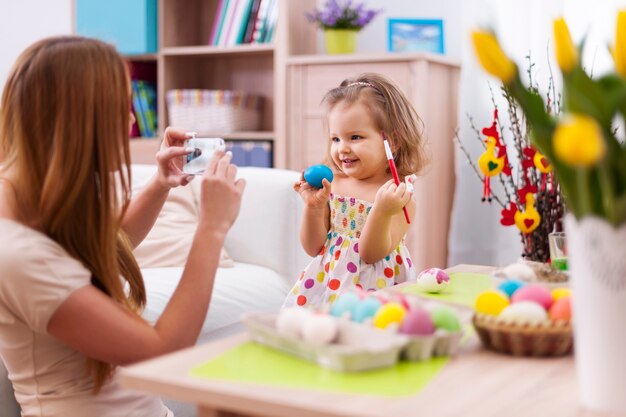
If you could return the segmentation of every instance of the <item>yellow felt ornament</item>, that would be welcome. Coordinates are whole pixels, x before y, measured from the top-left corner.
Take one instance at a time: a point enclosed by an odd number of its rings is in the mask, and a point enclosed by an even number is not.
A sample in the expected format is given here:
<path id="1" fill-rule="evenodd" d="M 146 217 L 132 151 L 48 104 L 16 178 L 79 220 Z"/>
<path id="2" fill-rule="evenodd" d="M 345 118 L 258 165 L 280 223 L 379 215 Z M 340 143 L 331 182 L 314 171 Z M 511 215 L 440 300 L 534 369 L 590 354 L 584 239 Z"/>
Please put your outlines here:
<path id="1" fill-rule="evenodd" d="M 505 156 L 498 157 L 495 149 L 496 143 L 496 139 L 492 136 L 488 136 L 486 140 L 486 151 L 479 157 L 478 162 L 479 169 L 480 169 L 484 176 L 483 180 L 484 184 L 483 197 L 483 202 L 486 198 L 491 202 L 490 178 L 501 173 L 505 164 Z"/>
<path id="2" fill-rule="evenodd" d="M 525 234 L 529 234 L 533 232 L 539 225 L 541 221 L 541 217 L 539 213 L 534 206 L 535 199 L 532 193 L 527 193 L 526 196 L 525 210 L 522 212 L 519 210 L 515 212 L 514 217 L 515 224 L 521 232 Z"/>

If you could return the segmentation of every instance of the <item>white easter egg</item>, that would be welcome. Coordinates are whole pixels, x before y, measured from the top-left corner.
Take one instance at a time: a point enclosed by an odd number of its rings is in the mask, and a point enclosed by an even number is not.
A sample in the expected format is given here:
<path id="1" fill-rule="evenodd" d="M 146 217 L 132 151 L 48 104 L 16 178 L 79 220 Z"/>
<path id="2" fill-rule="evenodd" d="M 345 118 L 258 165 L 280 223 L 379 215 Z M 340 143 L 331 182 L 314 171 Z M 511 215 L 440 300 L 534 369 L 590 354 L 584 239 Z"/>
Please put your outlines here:
<path id="1" fill-rule="evenodd" d="M 546 310 L 540 305 L 531 301 L 522 301 L 512 304 L 503 309 L 501 313 L 498 316 L 498 320 L 520 324 L 537 324 L 546 321 L 548 317 Z"/>
<path id="2" fill-rule="evenodd" d="M 302 326 L 302 336 L 305 341 L 317 345 L 323 345 L 331 343 L 336 337 L 338 333 L 338 323 L 334 318 L 328 315 L 316 314 L 307 317 Z"/>
<path id="3" fill-rule="evenodd" d="M 290 337 L 300 338 L 302 335 L 302 328 L 305 321 L 312 313 L 307 309 L 299 307 L 292 307 L 288 308 L 284 308 L 279 314 L 276 320 L 276 329 L 279 334 Z"/>
<path id="4" fill-rule="evenodd" d="M 520 263 L 515 263 L 509 265 L 502 269 L 502 273 L 506 278 L 511 279 L 518 279 L 526 281 L 536 281 L 536 274 L 530 266 Z"/>
<path id="5" fill-rule="evenodd" d="M 437 268 L 430 268 L 421 272 L 418 276 L 416 282 L 417 285 L 422 291 L 432 293 L 436 293 L 440 292 L 445 289 L 448 285 L 450 281 L 450 277 L 444 270 Z"/>

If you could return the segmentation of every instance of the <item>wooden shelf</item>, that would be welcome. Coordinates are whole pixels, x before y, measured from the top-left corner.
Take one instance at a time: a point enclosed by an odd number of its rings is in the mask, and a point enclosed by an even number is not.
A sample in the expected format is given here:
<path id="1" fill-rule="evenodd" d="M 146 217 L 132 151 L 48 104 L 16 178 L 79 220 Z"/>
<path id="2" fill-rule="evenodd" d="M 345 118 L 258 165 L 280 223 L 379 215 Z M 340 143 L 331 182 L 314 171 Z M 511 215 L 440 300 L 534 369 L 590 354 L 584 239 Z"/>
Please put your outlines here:
<path id="1" fill-rule="evenodd" d="M 398 53 L 399 52 L 387 53 L 381 53 L 342 54 L 332 55 L 317 54 L 303 55 L 294 55 L 286 58 L 287 65 L 304 65 L 327 64 L 346 64 L 355 63 L 374 62 L 378 63 L 385 62 L 396 62 L 412 60 L 413 61 L 426 60 L 432 63 L 437 63 L 457 67 L 459 66 L 459 62 L 439 54 L 420 52 Z"/>
<path id="2" fill-rule="evenodd" d="M 154 53 L 156 54 L 147 54 L 129 55 L 125 55 L 125 58 L 129 61 L 149 61 L 147 62 L 153 61 L 157 61 L 159 57 L 159 54 Z"/>
<path id="3" fill-rule="evenodd" d="M 163 48 L 161 52 L 163 56 L 167 57 L 174 56 L 193 56 L 216 55 L 265 54 L 270 54 L 274 52 L 274 44 L 251 44 L 249 45 L 240 45 L 229 47 L 203 46 L 191 46 L 171 47 Z"/>

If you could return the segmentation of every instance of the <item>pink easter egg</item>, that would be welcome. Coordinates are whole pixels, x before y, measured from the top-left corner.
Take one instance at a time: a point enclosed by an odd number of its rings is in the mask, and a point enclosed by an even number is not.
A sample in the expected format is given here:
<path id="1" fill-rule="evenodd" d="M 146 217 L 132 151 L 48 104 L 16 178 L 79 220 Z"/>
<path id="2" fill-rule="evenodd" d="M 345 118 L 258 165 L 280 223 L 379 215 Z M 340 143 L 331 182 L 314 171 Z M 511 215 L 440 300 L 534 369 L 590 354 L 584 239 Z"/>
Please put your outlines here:
<path id="1" fill-rule="evenodd" d="M 553 300 L 552 295 L 548 289 L 538 284 L 529 284 L 519 289 L 512 295 L 511 299 L 512 303 L 523 301 L 531 301 L 536 303 L 544 307 L 544 309 L 548 310 L 552 304 Z"/>
<path id="2" fill-rule="evenodd" d="M 429 312 L 417 307 L 408 312 L 401 324 L 400 329 L 400 333 L 412 335 L 429 335 L 435 333 L 435 327 Z"/>

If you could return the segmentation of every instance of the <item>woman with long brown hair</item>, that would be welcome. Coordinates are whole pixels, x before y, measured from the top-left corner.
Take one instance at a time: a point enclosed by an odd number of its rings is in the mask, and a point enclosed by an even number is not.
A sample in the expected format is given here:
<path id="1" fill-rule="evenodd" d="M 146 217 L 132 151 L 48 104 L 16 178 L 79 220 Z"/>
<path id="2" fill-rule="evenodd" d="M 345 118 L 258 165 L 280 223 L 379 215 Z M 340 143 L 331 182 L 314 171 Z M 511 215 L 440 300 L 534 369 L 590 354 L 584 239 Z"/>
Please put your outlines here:
<path id="1" fill-rule="evenodd" d="M 147 299 L 141 273 L 131 251 L 150 231 L 171 187 L 185 185 L 192 179 L 180 171 L 181 157 L 189 152 L 182 145 L 187 136 L 183 131 L 168 128 L 156 157 L 159 170 L 141 194 L 130 200 L 130 158 L 129 154 L 130 82 L 126 63 L 111 46 L 96 40 L 77 37 L 55 37 L 36 42 L 21 54 L 10 73 L 0 101 L 0 355 L 7 368 L 24 416 L 168 416 L 173 415 L 158 398 L 123 389 L 117 381 L 115 367 L 194 345 L 209 307 L 220 251 L 226 234 L 237 217 L 245 182 L 235 179 L 236 169 L 229 153 L 217 152 L 202 178 L 200 220 L 180 284 L 154 327 L 139 316 Z"/>

